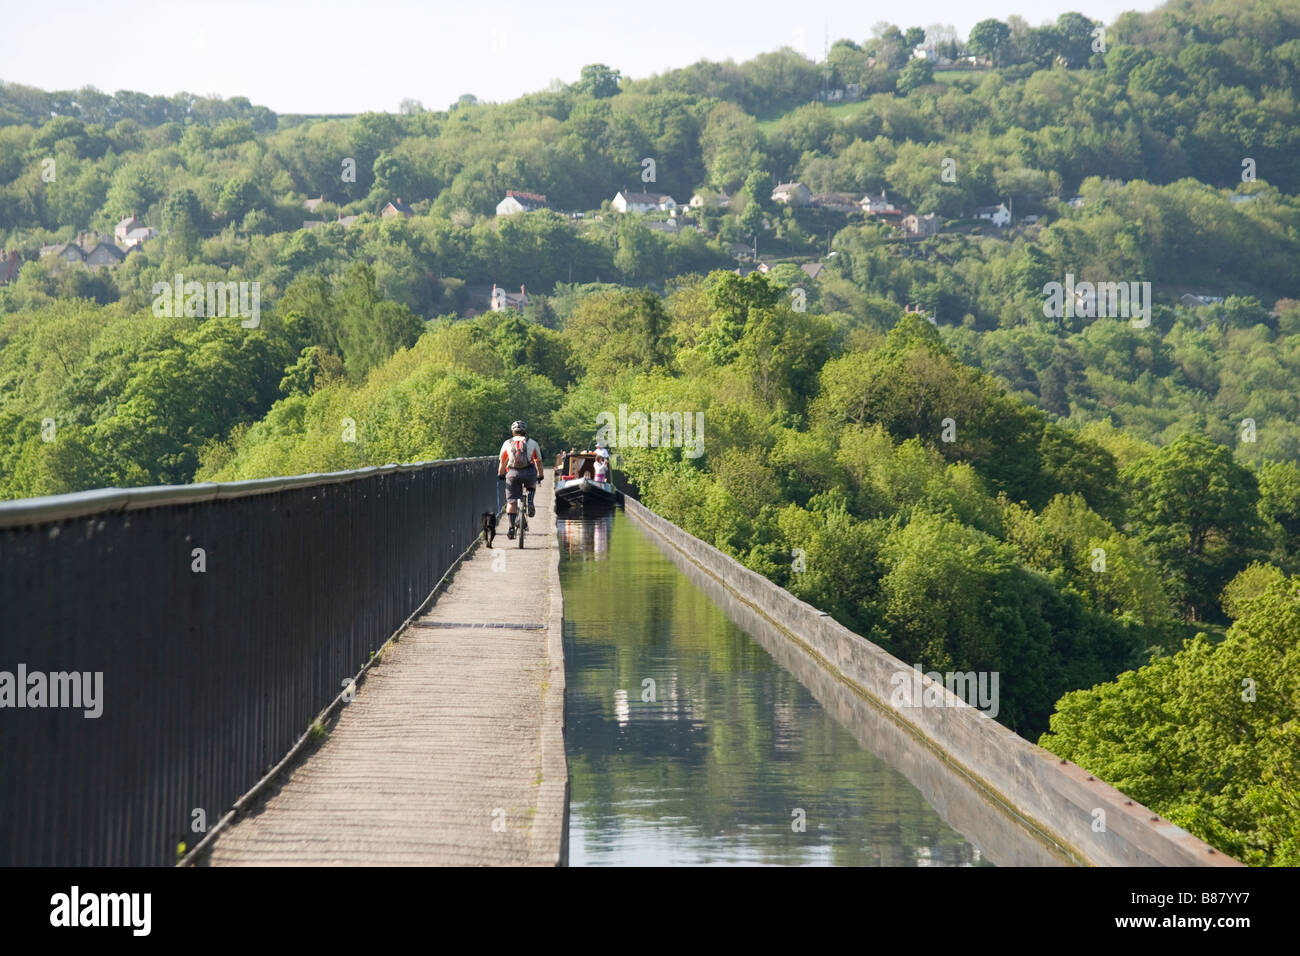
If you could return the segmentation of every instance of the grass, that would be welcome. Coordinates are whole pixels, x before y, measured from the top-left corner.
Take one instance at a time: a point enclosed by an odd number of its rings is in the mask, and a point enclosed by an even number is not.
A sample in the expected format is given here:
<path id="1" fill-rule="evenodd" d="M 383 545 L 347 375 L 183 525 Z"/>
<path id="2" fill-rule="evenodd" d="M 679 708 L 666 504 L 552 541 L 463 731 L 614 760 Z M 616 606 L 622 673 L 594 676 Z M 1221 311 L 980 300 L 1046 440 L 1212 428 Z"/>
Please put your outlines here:
<path id="1" fill-rule="evenodd" d="M 862 110 L 866 105 L 864 101 L 859 101 L 829 104 L 825 104 L 825 109 L 837 119 L 845 119 Z M 758 119 L 757 125 L 765 133 L 771 133 L 785 117 L 789 115 L 789 111 L 764 118 Z"/>
<path id="2" fill-rule="evenodd" d="M 1192 624 L 1184 624 L 1180 638 L 1193 638 L 1197 632 L 1205 632 L 1213 645 L 1220 643 L 1227 637 L 1227 626 L 1205 622 L 1196 622 Z"/>

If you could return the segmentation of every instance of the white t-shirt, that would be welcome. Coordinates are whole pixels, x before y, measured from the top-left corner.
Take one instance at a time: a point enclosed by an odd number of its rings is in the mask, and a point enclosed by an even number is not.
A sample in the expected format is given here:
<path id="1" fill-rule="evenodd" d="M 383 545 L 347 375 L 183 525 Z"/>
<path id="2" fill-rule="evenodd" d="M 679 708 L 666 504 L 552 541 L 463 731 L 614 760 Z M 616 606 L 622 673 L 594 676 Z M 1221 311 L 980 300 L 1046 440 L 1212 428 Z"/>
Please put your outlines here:
<path id="1" fill-rule="evenodd" d="M 536 441 L 530 438 L 525 439 L 521 436 L 513 436 L 504 442 L 499 453 L 498 458 L 502 454 L 507 455 L 507 467 L 509 467 L 509 458 L 512 445 L 516 442 L 521 441 L 526 441 L 525 452 L 529 461 L 539 465 L 539 469 L 541 456 L 539 446 Z"/>

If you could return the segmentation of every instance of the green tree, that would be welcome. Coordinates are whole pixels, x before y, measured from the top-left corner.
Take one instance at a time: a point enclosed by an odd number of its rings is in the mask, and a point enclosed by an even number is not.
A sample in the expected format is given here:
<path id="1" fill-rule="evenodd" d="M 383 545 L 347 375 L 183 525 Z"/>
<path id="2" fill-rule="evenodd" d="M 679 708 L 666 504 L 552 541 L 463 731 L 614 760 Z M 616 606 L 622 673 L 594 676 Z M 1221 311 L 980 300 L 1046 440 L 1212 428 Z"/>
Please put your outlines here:
<path id="1" fill-rule="evenodd" d="M 628 370 L 667 366 L 672 352 L 672 342 L 668 334 L 669 318 L 659 297 L 649 290 L 619 290 L 589 295 L 581 300 L 565 323 L 562 336 L 570 345 L 574 359 L 586 369 L 586 380 L 603 382 L 607 386 L 626 374 Z"/>
<path id="2" fill-rule="evenodd" d="M 341 378 L 343 374 L 342 364 L 338 357 L 321 346 L 314 345 L 303 348 L 297 361 L 292 365 L 285 369 L 285 374 L 280 383 L 279 390 L 286 395 L 300 394 L 309 395 L 317 388 Z"/>
<path id="3" fill-rule="evenodd" d="M 1074 12 L 1066 12 L 1059 16 L 1055 25 L 1058 39 L 1058 54 L 1066 60 L 1068 66 L 1076 68 L 1086 65 L 1092 55 L 1093 31 L 1097 24 L 1081 14 Z"/>
<path id="4" fill-rule="evenodd" d="M 1222 643 L 1214 645 L 1201 633 L 1174 656 L 1156 657 L 1147 666 L 1121 674 L 1116 680 L 1063 696 L 1039 745 L 1074 762 L 1166 818 L 1249 865 L 1300 866 L 1300 809 L 1294 797 L 1300 790 L 1300 677 L 1300 603 L 1295 600 L 1300 578 L 1271 576 L 1227 603 L 1239 615 Z"/>
<path id="5" fill-rule="evenodd" d="M 1154 454 L 1128 467 L 1122 474 L 1130 502 L 1129 523 L 1158 561 L 1173 593 L 1185 609 L 1188 620 L 1219 613 L 1217 597 L 1230 578 L 1246 565 L 1254 549 L 1254 533 L 1257 527 L 1258 482 L 1252 472 L 1234 461 L 1230 450 L 1201 434 L 1187 433 Z"/>
<path id="6" fill-rule="evenodd" d="M 705 336 L 706 350 L 715 365 L 729 364 L 739 356 L 737 344 L 745 332 L 751 316 L 757 310 L 774 308 L 782 293 L 760 273 L 755 272 L 743 277 L 726 271 L 711 275 L 712 284 L 708 290 L 709 324 Z"/>
<path id="7" fill-rule="evenodd" d="M 900 95 L 906 95 L 914 90 L 933 82 L 933 64 L 928 60 L 913 58 L 903 68 L 898 79 L 897 90 Z"/>
<path id="8" fill-rule="evenodd" d="M 713 107 L 708 114 L 700 137 L 700 143 L 710 182 L 717 189 L 730 193 L 743 182 L 748 174 L 761 165 L 761 134 L 754 119 L 734 104 L 723 102 Z"/>
<path id="9" fill-rule="evenodd" d="M 619 92 L 620 72 L 603 64 L 589 64 L 582 68 L 576 88 L 578 92 L 600 99 L 612 97 Z"/>
<path id="10" fill-rule="evenodd" d="M 1300 572 L 1300 466 L 1295 462 L 1264 462 L 1260 468 L 1258 478 L 1260 496 L 1258 509 L 1260 518 L 1271 545 L 1270 560 L 1289 573 Z"/>
<path id="11" fill-rule="evenodd" d="M 949 518 L 920 513 L 889 537 L 882 552 L 889 571 L 881 580 L 885 646 L 902 660 L 940 671 L 995 671 L 1018 676 L 1002 686 L 998 720 L 1023 732 L 1046 726 L 1052 703 L 1067 688 L 1083 686 L 1129 661 L 1133 646 L 1117 624 L 1085 611 L 1078 596 L 1058 593 L 1045 578 L 1022 568 L 1012 547 Z"/>
<path id="12" fill-rule="evenodd" d="M 788 302 L 776 307 L 750 309 L 745 329 L 737 348 L 738 366 L 749 378 L 757 399 L 764 406 L 780 412 L 793 412 L 801 414 L 816 388 L 818 373 L 829 355 L 833 328 L 826 317 L 793 311 Z"/>
<path id="13" fill-rule="evenodd" d="M 635 216 L 627 216 L 619 223 L 617 235 L 617 249 L 614 259 L 614 266 L 628 279 L 634 281 L 648 281 L 662 274 L 664 266 L 664 247 L 657 235 Z"/>
<path id="14" fill-rule="evenodd" d="M 185 187 L 171 193 L 163 204 L 162 211 L 163 227 L 168 234 L 168 241 L 176 246 L 180 260 L 185 261 L 191 260 L 197 254 L 199 241 L 199 225 L 204 219 L 201 205 L 197 195 L 191 188 Z"/>
<path id="15" fill-rule="evenodd" d="M 968 42 L 971 50 L 976 54 L 990 57 L 995 65 L 1000 65 L 1010 38 L 1010 29 L 1005 22 L 995 19 L 986 19 L 975 24 L 971 29 Z"/>
<path id="16" fill-rule="evenodd" d="M 738 225 L 742 234 L 750 239 L 752 245 L 757 249 L 758 237 L 762 231 L 765 218 L 764 198 L 770 194 L 770 180 L 766 174 L 754 170 L 746 178 L 744 186 L 741 191 L 744 203 L 744 207 L 738 218 Z"/>
<path id="17" fill-rule="evenodd" d="M 218 199 L 218 208 L 230 221 L 241 222 L 248 213 L 263 202 L 257 186 L 244 176 L 236 176 L 229 179 L 222 185 Z"/>
<path id="18" fill-rule="evenodd" d="M 367 264 L 358 262 L 351 267 L 342 282 L 334 301 L 338 316 L 338 337 L 342 345 L 342 354 L 349 377 L 355 381 L 398 349 L 412 346 L 424 329 L 424 322 L 407 307 L 381 298 L 377 289 L 374 270 Z"/>
<path id="19" fill-rule="evenodd" d="M 905 36 L 896 25 L 882 23 L 874 26 L 873 31 L 876 36 L 874 51 L 878 61 L 890 70 L 897 70 L 902 68 L 910 57 L 913 50 L 905 44 Z"/>

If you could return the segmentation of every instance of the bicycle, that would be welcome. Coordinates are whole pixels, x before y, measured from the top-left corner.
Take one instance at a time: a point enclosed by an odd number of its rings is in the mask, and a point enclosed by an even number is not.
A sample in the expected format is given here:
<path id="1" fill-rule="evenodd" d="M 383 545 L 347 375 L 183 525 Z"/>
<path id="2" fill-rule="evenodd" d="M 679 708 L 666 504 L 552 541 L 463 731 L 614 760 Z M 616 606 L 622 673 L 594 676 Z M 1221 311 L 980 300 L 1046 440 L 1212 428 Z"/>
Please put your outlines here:
<path id="1" fill-rule="evenodd" d="M 517 515 L 517 522 L 515 530 L 519 549 L 524 549 L 524 536 L 528 527 L 527 518 L 527 509 L 529 488 L 524 485 L 520 499 L 516 499 Z M 498 488 L 498 511 L 499 509 L 499 486 Z"/>
<path id="2" fill-rule="evenodd" d="M 524 535 L 528 527 L 527 513 L 529 502 L 535 498 L 537 485 L 540 483 L 540 479 L 535 479 L 532 485 L 525 484 L 521 489 L 522 493 L 517 503 L 518 513 L 518 523 L 517 528 L 518 546 L 521 550 L 524 546 Z"/>

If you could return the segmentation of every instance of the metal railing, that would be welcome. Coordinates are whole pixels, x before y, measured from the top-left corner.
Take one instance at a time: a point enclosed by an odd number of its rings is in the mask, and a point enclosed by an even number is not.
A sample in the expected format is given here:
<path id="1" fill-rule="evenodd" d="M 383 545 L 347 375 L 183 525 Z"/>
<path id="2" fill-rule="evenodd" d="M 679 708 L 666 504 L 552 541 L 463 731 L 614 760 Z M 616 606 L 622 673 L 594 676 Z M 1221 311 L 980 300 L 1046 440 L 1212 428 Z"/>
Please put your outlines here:
<path id="1" fill-rule="evenodd" d="M 495 507 L 495 459 L 476 458 L 243 482 L 139 489 L 111 489 L 0 504 L 0 865 L 165 865 L 175 862 L 178 843 L 193 846 L 236 800 L 282 757 L 369 657 L 418 607 L 479 532 L 479 515 Z"/>

